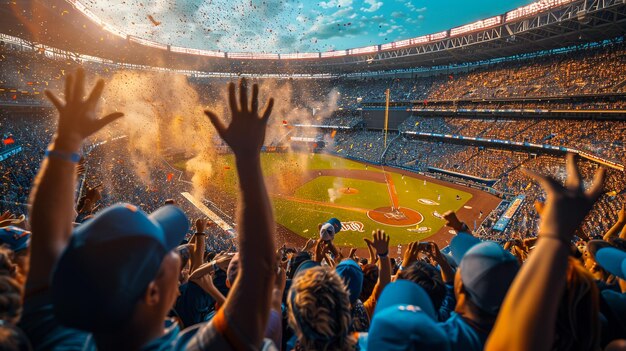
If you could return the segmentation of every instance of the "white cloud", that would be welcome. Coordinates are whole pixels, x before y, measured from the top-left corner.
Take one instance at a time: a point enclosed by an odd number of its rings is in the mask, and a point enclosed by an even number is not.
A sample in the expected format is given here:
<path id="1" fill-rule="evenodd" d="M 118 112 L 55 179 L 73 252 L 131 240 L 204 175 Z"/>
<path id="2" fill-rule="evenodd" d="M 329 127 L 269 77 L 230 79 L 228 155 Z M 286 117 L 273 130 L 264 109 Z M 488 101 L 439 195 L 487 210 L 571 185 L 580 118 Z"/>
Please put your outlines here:
<path id="1" fill-rule="evenodd" d="M 364 0 L 364 3 L 370 6 L 368 7 L 361 7 L 360 10 L 364 12 L 375 12 L 379 10 L 383 5 L 383 2 L 378 1 L 374 0 Z"/>
<path id="2" fill-rule="evenodd" d="M 354 0 L 331 0 L 327 1 L 323 1 L 318 3 L 319 6 L 325 9 L 340 7 L 347 7 L 352 5 L 353 1 Z"/>

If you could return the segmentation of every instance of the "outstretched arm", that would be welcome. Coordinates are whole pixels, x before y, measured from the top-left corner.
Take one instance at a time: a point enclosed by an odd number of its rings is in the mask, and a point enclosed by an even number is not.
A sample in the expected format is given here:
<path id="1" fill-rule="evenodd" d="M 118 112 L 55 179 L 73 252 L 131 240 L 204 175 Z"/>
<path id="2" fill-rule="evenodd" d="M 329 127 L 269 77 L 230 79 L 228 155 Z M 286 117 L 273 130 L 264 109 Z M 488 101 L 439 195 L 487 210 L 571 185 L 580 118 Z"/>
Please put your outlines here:
<path id="1" fill-rule="evenodd" d="M 573 153 L 567 155 L 567 169 L 568 175 L 565 187 L 552 178 L 543 176 L 527 170 L 526 173 L 537 181 L 547 193 L 547 202 L 541 214 L 541 221 L 538 234 L 539 239 L 536 246 L 514 280 L 506 296 L 494 327 L 487 342 L 485 350 L 552 350 L 558 306 L 565 287 L 568 254 L 571 240 L 576 230 L 602 192 L 605 170 L 601 169 L 596 172 L 592 187 L 585 193 L 579 171 L 576 166 Z"/>
<path id="2" fill-rule="evenodd" d="M 213 112 L 205 111 L 220 136 L 231 148 L 235 154 L 240 190 L 240 196 L 237 216 L 240 257 L 240 264 L 238 276 L 229 294 L 224 307 L 225 316 L 239 331 L 248 344 L 258 348 L 262 340 L 270 309 L 275 276 L 274 237 L 275 227 L 270 200 L 266 188 L 261 168 L 260 151 L 264 141 L 267 122 L 272 111 L 273 99 L 270 99 L 262 115 L 258 114 L 258 84 L 253 84 L 251 104 L 248 98 L 248 90 L 246 79 L 239 81 L 239 104 L 237 101 L 234 83 L 229 84 L 229 103 L 233 121 L 227 126 Z"/>
<path id="3" fill-rule="evenodd" d="M 368 245 L 376 251 L 376 255 L 379 259 L 379 277 L 370 297 L 364 303 L 366 309 L 370 317 L 372 316 L 378 299 L 384 289 L 391 281 L 391 265 L 389 255 L 389 245 L 390 237 L 382 230 L 377 230 L 372 232 L 372 240 L 364 239 Z"/>
<path id="4" fill-rule="evenodd" d="M 190 272 L 194 271 L 204 264 L 204 258 L 206 251 L 206 236 L 204 232 L 207 222 L 204 218 L 200 218 L 195 221 L 196 232 L 192 237 L 190 241 L 193 245 L 193 250 L 191 254 L 190 261 Z"/>
<path id="5" fill-rule="evenodd" d="M 65 246 L 71 234 L 74 217 L 74 195 L 76 176 L 76 164 L 80 156 L 80 150 L 84 139 L 124 114 L 114 113 L 100 119 L 96 118 L 95 109 L 105 83 L 100 79 L 86 100 L 84 97 L 84 72 L 80 67 L 74 75 L 67 75 L 65 87 L 65 103 L 61 102 L 52 92 L 46 91 L 47 96 L 59 111 L 59 120 L 57 129 L 38 174 L 34 182 L 31 197 L 31 221 L 32 235 L 30 268 L 26 288 L 27 295 L 47 288 L 51 270 Z"/>

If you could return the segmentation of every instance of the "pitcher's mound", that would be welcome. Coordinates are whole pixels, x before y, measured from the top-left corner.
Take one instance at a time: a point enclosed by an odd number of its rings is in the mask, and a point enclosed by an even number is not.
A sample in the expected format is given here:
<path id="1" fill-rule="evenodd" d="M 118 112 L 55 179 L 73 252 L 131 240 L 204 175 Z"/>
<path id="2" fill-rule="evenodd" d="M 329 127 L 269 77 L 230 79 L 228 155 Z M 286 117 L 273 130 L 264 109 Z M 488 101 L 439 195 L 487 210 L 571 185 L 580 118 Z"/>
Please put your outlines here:
<path id="1" fill-rule="evenodd" d="M 393 209 L 390 207 L 382 207 L 374 210 L 370 210 L 367 214 L 370 219 L 381 224 L 399 227 L 414 226 L 422 222 L 423 218 L 422 214 L 410 208 L 398 207 L 397 209 Z"/>
<path id="2" fill-rule="evenodd" d="M 343 194 L 349 194 L 347 195 L 354 194 L 358 194 L 359 192 L 359 190 L 355 188 L 351 188 L 350 187 L 346 188 L 339 188 L 338 191 Z"/>

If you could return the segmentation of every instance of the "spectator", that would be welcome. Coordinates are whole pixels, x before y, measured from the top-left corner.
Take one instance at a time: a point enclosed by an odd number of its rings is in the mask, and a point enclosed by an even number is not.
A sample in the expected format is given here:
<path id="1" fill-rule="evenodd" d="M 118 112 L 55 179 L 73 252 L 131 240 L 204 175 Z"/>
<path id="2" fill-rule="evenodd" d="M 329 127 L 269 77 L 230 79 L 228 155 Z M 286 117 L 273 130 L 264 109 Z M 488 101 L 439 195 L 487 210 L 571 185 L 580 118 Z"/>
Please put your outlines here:
<path id="1" fill-rule="evenodd" d="M 252 111 L 248 107 L 246 80 L 240 82 L 241 105 L 231 104 L 232 122 L 227 127 L 212 112 L 206 112 L 220 134 L 235 152 L 241 181 L 242 203 L 239 230 L 242 240 L 239 278 L 235 283 L 227 301 L 212 322 L 189 332 L 194 334 L 182 337 L 177 326 L 164 323 L 166 315 L 176 300 L 180 260 L 174 249 L 186 233 L 188 222 L 181 210 L 169 205 L 148 216 L 132 205 L 120 205 L 109 208 L 71 233 L 73 211 L 74 161 L 83 139 L 123 115 L 117 112 L 100 119 L 94 119 L 94 109 L 104 84 L 100 80 L 87 99 L 83 101 L 84 71 L 80 70 L 67 78 L 65 104 L 48 91 L 48 96 L 60 112 L 59 127 L 35 184 L 32 199 L 33 256 L 27 282 L 26 311 L 22 323 L 36 348 L 60 348 L 81 347 L 87 342 L 96 344 L 99 349 L 133 349 L 201 344 L 205 347 L 230 348 L 254 347 L 261 344 L 268 316 L 273 282 L 273 241 L 272 214 L 262 177 L 258 155 L 264 138 L 265 124 L 272 108 L 272 99 L 261 119 L 257 113 L 258 86 L 252 88 Z M 120 255 L 115 250 L 121 250 L 129 260 L 109 260 Z M 235 87 L 232 83 L 229 87 L 230 100 L 235 102 Z M 54 265 L 52 288 L 47 287 L 48 278 Z M 121 226 L 119 220 L 125 220 L 129 224 Z M 81 329 L 69 329 L 61 323 Z M 100 271 L 104 276 L 93 276 Z"/>

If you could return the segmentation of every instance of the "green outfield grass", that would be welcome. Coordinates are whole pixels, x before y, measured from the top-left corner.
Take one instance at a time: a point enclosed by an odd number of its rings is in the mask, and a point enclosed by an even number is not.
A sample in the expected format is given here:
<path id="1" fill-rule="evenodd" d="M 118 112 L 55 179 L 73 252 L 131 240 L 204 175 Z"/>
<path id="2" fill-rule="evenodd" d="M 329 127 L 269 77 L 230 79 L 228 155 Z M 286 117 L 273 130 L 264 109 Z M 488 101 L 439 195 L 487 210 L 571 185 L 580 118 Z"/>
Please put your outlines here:
<path id="1" fill-rule="evenodd" d="M 434 234 L 445 224 L 444 220 L 434 216 L 433 212 L 443 213 L 449 210 L 458 210 L 473 196 L 469 193 L 451 188 L 419 179 L 388 171 L 395 185 L 399 206 L 415 210 L 423 216 L 423 221 L 417 226 L 428 228 L 421 232 L 412 232 L 406 229 L 416 229 L 415 225 L 404 227 L 381 224 L 370 219 L 365 211 L 390 206 L 391 200 L 386 183 L 360 179 L 322 175 L 298 186 L 288 198 L 278 194 L 271 194 L 277 222 L 297 234 L 305 238 L 318 238 L 317 224 L 322 223 L 332 217 L 338 218 L 343 222 L 353 222 L 352 230 L 340 232 L 335 238 L 336 244 L 349 246 L 364 247 L 363 237 L 371 237 L 371 231 L 378 228 L 383 229 L 391 235 L 391 245 L 403 244 L 417 240 L 423 240 Z M 262 166 L 265 176 L 269 178 L 299 172 L 303 169 L 314 170 L 366 170 L 380 174 L 383 170 L 357 162 L 329 155 L 312 154 L 304 155 L 270 153 L 262 155 Z M 220 163 L 233 168 L 224 174 L 224 190 L 232 193 L 236 192 L 236 175 L 233 156 L 227 155 L 220 159 Z M 356 194 L 337 194 L 339 188 L 349 188 L 359 190 Z M 428 199 L 437 205 L 420 204 L 419 199 Z M 456 200 L 458 194 L 462 199 Z M 353 224 L 361 222 L 361 226 Z"/>
<path id="2" fill-rule="evenodd" d="M 391 235 L 391 245 L 403 244 L 417 240 L 423 240 L 434 234 L 445 224 L 444 220 L 433 216 L 433 212 L 443 213 L 449 210 L 458 210 L 472 197 L 470 193 L 428 182 L 424 185 L 423 180 L 391 172 L 397 192 L 400 206 L 410 208 L 419 212 L 424 218 L 418 227 L 427 227 L 431 230 L 421 233 L 407 231 L 416 227 L 396 227 L 375 222 L 364 213 L 330 206 L 337 205 L 368 209 L 390 206 L 390 200 L 386 184 L 358 179 L 322 176 L 308 182 L 295 190 L 295 197 L 329 204 L 312 204 L 278 198 L 273 199 L 277 222 L 299 235 L 308 238 L 318 238 L 317 224 L 322 223 L 331 217 L 335 217 L 345 222 L 362 222 L 364 232 L 354 231 L 340 232 L 334 240 L 341 245 L 364 247 L 363 238 L 371 236 L 371 231 L 378 228 L 383 229 Z M 331 202 L 328 189 L 334 189 L 337 185 L 359 189 L 359 194 L 343 195 Z M 427 205 L 417 202 L 422 197 L 439 203 L 439 205 Z M 334 156 L 321 155 L 325 158 L 334 159 Z M 369 166 L 368 171 L 380 171 Z M 456 200 L 456 195 L 460 195 L 462 200 Z M 440 193 L 442 200 L 436 201 Z"/>

